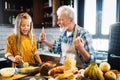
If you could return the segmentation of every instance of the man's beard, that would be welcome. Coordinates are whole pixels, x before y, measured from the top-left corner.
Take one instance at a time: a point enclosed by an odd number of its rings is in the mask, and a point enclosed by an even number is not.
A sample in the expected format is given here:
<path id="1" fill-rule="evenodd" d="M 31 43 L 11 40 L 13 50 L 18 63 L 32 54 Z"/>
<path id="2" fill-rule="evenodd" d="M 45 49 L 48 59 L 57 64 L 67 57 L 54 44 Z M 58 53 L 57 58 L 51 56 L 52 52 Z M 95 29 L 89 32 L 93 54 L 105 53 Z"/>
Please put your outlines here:
<path id="1" fill-rule="evenodd" d="M 64 27 L 60 27 L 60 32 L 64 32 L 65 31 L 68 29 L 68 26 Z"/>

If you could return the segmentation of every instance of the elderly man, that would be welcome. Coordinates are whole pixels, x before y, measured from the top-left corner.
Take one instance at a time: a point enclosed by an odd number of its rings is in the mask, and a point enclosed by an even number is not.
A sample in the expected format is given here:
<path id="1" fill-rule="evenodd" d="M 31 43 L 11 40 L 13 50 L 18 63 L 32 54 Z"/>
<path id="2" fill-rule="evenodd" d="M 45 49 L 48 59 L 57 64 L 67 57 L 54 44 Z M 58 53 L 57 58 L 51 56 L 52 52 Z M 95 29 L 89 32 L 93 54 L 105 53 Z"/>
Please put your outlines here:
<path id="1" fill-rule="evenodd" d="M 58 47 L 61 49 L 56 48 L 58 49 L 58 52 L 60 52 L 59 50 L 61 50 L 60 64 L 61 62 L 63 65 L 66 55 L 67 54 L 71 53 L 75 55 L 76 62 L 76 66 L 80 68 L 83 68 L 92 61 L 94 60 L 93 50 L 94 52 L 92 45 L 92 38 L 89 32 L 84 29 L 76 24 L 75 23 L 74 9 L 69 6 L 62 6 L 58 8 L 57 13 L 58 19 L 57 24 L 58 24 L 60 28 L 61 34 L 58 39 L 56 45 L 57 46 L 53 46 L 54 42 L 53 44 L 47 41 L 45 37 L 45 34 L 40 34 L 39 40 L 44 43 L 48 46 L 52 48 L 57 47 Z"/>

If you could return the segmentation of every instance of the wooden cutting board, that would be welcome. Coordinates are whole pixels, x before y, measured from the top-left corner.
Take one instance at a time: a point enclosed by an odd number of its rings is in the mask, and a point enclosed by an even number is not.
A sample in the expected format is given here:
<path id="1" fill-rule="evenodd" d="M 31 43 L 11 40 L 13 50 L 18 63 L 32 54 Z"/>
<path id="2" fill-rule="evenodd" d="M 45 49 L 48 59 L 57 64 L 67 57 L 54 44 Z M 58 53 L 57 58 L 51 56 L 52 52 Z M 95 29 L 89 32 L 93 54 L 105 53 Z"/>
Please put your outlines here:
<path id="1" fill-rule="evenodd" d="M 2 77 L 2 80 L 17 80 L 21 78 L 28 76 L 24 74 L 15 74 L 11 77 Z"/>

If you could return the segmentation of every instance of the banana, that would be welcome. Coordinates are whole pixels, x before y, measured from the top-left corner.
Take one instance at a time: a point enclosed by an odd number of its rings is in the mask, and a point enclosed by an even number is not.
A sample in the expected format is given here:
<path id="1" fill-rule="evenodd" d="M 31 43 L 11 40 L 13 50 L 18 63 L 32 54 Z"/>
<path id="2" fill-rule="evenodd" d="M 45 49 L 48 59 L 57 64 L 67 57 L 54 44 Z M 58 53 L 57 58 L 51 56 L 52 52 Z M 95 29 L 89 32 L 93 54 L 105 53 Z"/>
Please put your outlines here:
<path id="1" fill-rule="evenodd" d="M 96 66 L 98 65 L 94 62 L 91 63 L 92 67 L 89 73 L 89 77 L 90 79 L 94 79 L 94 78 L 95 72 L 94 74 L 95 70 L 94 72 L 95 65 Z"/>
<path id="2" fill-rule="evenodd" d="M 88 73 L 90 69 L 88 68 L 90 67 L 86 67 L 84 72 L 84 76 L 87 77 L 88 77 Z"/>
<path id="3" fill-rule="evenodd" d="M 95 72 L 93 68 L 91 75 L 91 77 L 90 78 L 94 80 Z"/>
<path id="4" fill-rule="evenodd" d="M 92 64 L 92 66 L 89 71 L 88 74 L 89 78 L 92 79 L 93 79 L 93 74 L 92 76 L 94 66 Z"/>
<path id="5" fill-rule="evenodd" d="M 93 79 L 96 80 L 98 80 L 97 74 L 98 76 L 97 71 L 97 69 L 98 65 L 95 65 L 93 70 L 93 74 L 91 75 L 93 75 Z"/>
<path id="6" fill-rule="evenodd" d="M 84 76 L 86 77 L 90 77 L 89 76 L 91 73 L 94 62 L 92 62 L 89 66 L 85 68 Z"/>
<path id="7" fill-rule="evenodd" d="M 105 80 L 103 74 L 103 73 L 95 62 L 93 62 L 86 68 L 85 69 L 84 76 L 87 77 L 91 78 L 89 79 L 100 80 Z"/>
<path id="8" fill-rule="evenodd" d="M 96 75 L 98 74 L 95 73 L 95 69 L 94 67 L 92 74 L 92 78 L 93 80 L 97 80 L 97 76 Z"/>
<path id="9" fill-rule="evenodd" d="M 97 68 L 96 66 L 96 70 L 95 71 L 97 72 L 94 72 L 98 75 L 96 75 L 98 80 L 105 80 L 104 75 L 103 77 L 103 73 L 98 66 Z"/>

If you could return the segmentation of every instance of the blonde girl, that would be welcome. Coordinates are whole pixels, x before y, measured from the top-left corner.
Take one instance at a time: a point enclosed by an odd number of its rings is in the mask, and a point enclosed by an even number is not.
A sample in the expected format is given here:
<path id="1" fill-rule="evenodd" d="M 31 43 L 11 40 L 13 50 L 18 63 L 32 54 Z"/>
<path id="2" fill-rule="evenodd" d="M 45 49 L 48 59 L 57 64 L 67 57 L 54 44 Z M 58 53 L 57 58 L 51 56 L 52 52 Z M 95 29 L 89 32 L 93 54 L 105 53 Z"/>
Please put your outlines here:
<path id="1" fill-rule="evenodd" d="M 12 61 L 12 63 L 13 61 L 12 66 L 16 66 L 16 64 L 20 64 L 24 62 L 22 61 L 30 63 L 35 63 L 36 60 L 39 64 L 42 64 L 42 62 L 39 56 L 36 45 L 36 39 L 35 34 L 34 36 L 32 32 L 33 28 L 33 24 L 31 16 L 27 13 L 21 13 L 16 17 L 15 26 L 15 31 L 13 33 L 8 36 L 7 41 L 6 48 L 6 52 L 5 57 Z"/>

